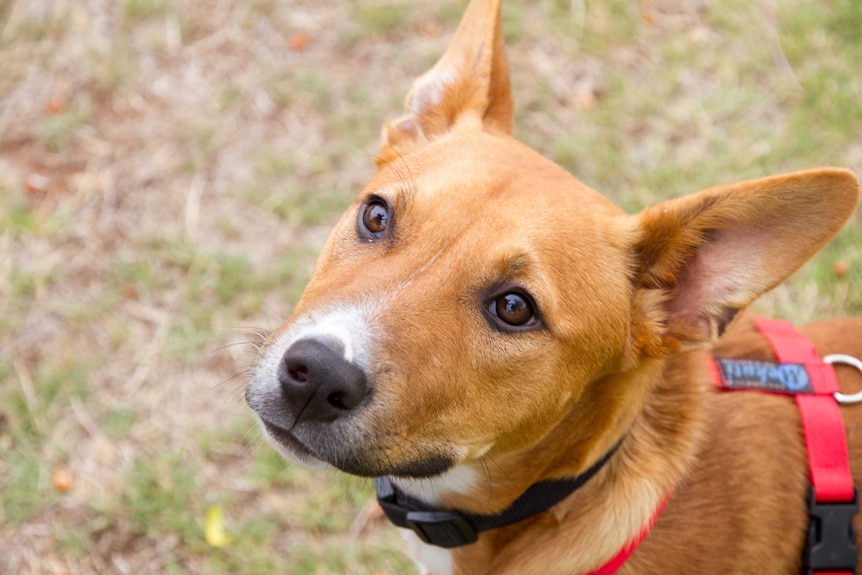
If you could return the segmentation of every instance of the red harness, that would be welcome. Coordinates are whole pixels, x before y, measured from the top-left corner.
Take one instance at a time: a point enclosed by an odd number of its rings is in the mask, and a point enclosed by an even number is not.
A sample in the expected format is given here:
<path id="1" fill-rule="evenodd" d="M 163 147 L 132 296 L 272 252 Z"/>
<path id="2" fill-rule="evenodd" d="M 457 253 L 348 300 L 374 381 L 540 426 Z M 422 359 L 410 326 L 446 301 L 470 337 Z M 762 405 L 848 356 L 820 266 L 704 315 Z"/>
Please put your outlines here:
<path id="1" fill-rule="evenodd" d="M 723 390 L 753 389 L 793 395 L 800 413 L 808 458 L 812 496 L 809 501 L 809 535 L 803 559 L 803 575 L 854 575 L 857 558 L 857 550 L 851 520 L 858 510 L 856 491 L 851 472 L 844 423 L 834 394 L 840 391 L 832 363 L 822 362 L 812 343 L 798 332 L 788 321 L 760 319 L 755 321 L 758 330 L 769 340 L 779 364 L 729 359 L 724 367 L 720 358 L 708 363 L 713 369 L 716 383 Z M 669 493 L 644 529 L 609 562 L 586 575 L 612 575 L 624 564 L 645 538 L 660 516 L 669 498 Z M 741 373 L 745 386 L 730 376 L 734 367 Z M 767 383 L 771 376 L 778 380 L 769 385 L 750 384 L 759 377 L 762 383 Z"/>
<path id="2" fill-rule="evenodd" d="M 758 319 L 755 326 L 769 340 L 779 364 L 770 366 L 767 362 L 752 362 L 716 359 L 713 363 L 717 383 L 722 390 L 746 389 L 733 378 L 734 371 L 745 381 L 760 370 L 761 380 L 765 384 L 760 390 L 793 395 L 799 411 L 808 458 L 811 495 L 809 502 L 810 523 L 808 540 L 803 558 L 803 573 L 814 574 L 852 575 L 856 571 L 857 551 L 851 520 L 858 510 L 855 488 L 851 472 L 844 423 L 835 394 L 840 391 L 832 363 L 822 362 L 813 344 L 785 320 Z"/>

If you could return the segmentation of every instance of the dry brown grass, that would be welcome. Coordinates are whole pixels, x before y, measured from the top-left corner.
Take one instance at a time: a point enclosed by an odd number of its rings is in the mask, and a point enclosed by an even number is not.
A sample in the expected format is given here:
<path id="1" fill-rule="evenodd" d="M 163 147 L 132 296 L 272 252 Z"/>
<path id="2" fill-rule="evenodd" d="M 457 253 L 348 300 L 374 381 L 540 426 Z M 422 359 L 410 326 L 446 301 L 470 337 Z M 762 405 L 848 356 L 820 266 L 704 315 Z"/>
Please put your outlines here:
<path id="1" fill-rule="evenodd" d="M 253 355 L 253 345 L 221 346 L 258 339 L 230 327 L 273 328 L 288 315 L 331 223 L 372 173 L 380 121 L 397 113 L 411 78 L 425 70 L 442 51 L 462 9 L 462 2 L 381 0 L 361 4 L 333 1 L 6 0 L 0 6 L 0 235 L 0 572 L 5 573 L 351 573 L 402 572 L 407 564 L 393 531 L 373 521 L 361 535 L 344 537 L 369 495 L 368 485 L 340 482 L 285 468 L 262 446 L 242 397 L 241 375 Z M 630 209 L 707 185 L 821 164 L 844 165 L 862 174 L 862 81 L 857 68 L 862 45 L 853 31 L 862 14 L 850 1 L 773 3 L 579 2 L 509 2 L 505 14 L 521 137 Z M 805 273 L 767 299 L 763 309 L 802 320 L 823 313 L 862 313 L 862 236 L 859 216 L 838 242 Z M 224 506 L 233 543 L 222 549 L 209 548 L 201 535 L 205 510 L 215 504 Z M 67 469 L 72 482 L 68 492 L 52 487 L 52 472 Z M 835 261 L 848 268 L 836 275 Z"/>

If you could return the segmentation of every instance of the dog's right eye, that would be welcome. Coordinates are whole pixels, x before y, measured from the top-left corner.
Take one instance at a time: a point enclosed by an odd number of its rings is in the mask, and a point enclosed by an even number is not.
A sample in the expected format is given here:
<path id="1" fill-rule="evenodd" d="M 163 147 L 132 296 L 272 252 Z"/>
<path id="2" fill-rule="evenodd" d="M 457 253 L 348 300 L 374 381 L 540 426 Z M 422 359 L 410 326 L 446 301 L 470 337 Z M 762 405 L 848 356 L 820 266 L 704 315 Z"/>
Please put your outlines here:
<path id="1" fill-rule="evenodd" d="M 492 299 L 488 304 L 487 310 L 493 322 L 505 331 L 530 329 L 539 325 L 535 305 L 528 295 L 518 290 L 514 290 L 502 294 Z"/>
<path id="2" fill-rule="evenodd" d="M 388 205 L 382 198 L 372 197 L 362 207 L 359 214 L 359 225 L 361 234 L 369 239 L 376 239 L 382 237 L 386 232 L 389 226 L 391 218 Z"/>
<path id="3" fill-rule="evenodd" d="M 494 301 L 491 309 L 493 314 L 506 323 L 513 326 L 520 326 L 525 324 L 532 320 L 534 316 L 532 307 L 523 295 L 513 292 L 499 297 Z"/>

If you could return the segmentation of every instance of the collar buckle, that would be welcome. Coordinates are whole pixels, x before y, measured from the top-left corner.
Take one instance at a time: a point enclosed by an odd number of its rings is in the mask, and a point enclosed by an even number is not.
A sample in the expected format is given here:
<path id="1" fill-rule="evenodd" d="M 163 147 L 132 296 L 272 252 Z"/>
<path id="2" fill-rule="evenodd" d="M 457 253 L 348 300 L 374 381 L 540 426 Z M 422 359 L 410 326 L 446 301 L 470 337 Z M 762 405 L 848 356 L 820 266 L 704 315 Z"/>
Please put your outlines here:
<path id="1" fill-rule="evenodd" d="M 467 519 L 457 512 L 453 511 L 414 511 L 407 513 L 405 518 L 407 526 L 425 543 L 447 548 L 457 547 L 475 542 L 478 538 L 477 532 Z"/>
<path id="2" fill-rule="evenodd" d="M 401 502 L 395 487 L 387 477 L 376 477 L 374 481 L 378 496 L 378 502 L 389 519 L 397 526 L 410 529 L 425 543 L 447 548 L 462 546 L 477 541 L 478 537 L 478 531 L 471 521 L 461 513 L 451 510 L 425 510 L 417 509 L 416 503 L 401 495 Z"/>

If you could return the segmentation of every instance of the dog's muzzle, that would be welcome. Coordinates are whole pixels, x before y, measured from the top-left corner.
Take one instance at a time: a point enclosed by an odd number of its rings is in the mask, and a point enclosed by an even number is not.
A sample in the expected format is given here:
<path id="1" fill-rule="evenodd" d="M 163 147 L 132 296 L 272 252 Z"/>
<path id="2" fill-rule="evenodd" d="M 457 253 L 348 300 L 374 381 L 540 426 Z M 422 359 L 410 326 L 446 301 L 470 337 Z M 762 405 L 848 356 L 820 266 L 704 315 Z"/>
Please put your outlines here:
<path id="1" fill-rule="evenodd" d="M 301 464 L 312 467 L 328 464 L 350 474 L 371 477 L 383 475 L 416 478 L 436 476 L 451 468 L 457 461 L 457 452 L 450 445 L 437 443 L 420 447 L 416 441 L 406 446 L 397 432 L 392 432 L 387 405 L 375 399 L 375 382 L 362 360 L 355 361 L 348 344 L 355 340 L 344 337 L 332 337 L 326 333 L 302 336 L 286 343 L 286 350 L 279 355 L 278 340 L 263 350 L 246 388 L 246 401 L 259 417 L 267 436 L 284 456 Z"/>
<path id="2" fill-rule="evenodd" d="M 362 368 L 346 360 L 339 345 L 326 339 L 307 337 L 291 343 L 281 357 L 273 356 L 259 364 L 246 390 L 246 399 L 260 418 L 268 435 L 289 453 L 306 462 L 316 459 L 326 461 L 331 458 L 320 448 L 333 443 L 324 439 L 334 433 L 343 432 L 347 420 L 369 401 L 371 388 L 366 374 Z"/>

